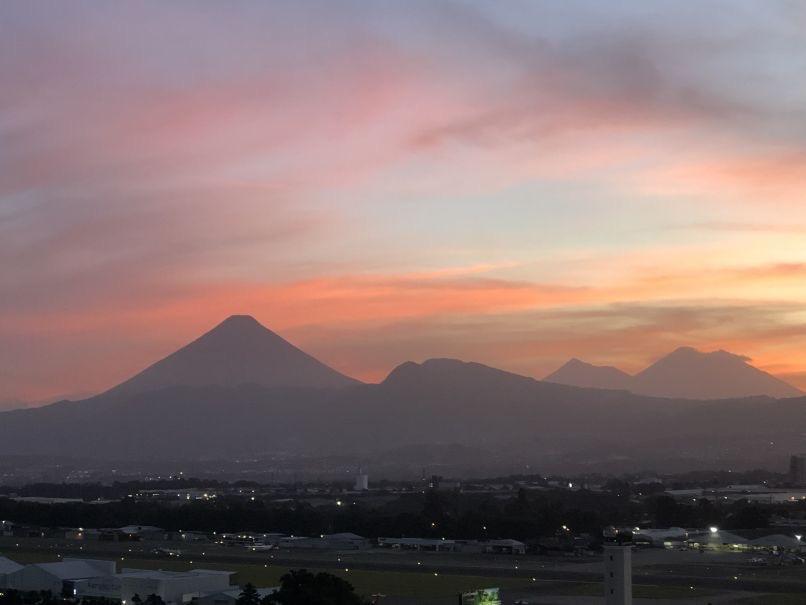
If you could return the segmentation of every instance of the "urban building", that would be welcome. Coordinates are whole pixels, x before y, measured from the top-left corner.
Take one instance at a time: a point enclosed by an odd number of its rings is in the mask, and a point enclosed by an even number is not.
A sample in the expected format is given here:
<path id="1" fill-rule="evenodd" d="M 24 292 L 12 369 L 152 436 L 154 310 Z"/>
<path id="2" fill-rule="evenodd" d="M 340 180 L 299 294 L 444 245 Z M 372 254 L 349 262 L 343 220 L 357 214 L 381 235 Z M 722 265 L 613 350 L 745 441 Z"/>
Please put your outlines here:
<path id="1" fill-rule="evenodd" d="M 229 583 L 234 572 L 199 569 L 182 572 L 155 570 L 131 569 L 126 568 L 117 574 L 115 561 L 84 559 L 66 559 L 58 562 L 21 565 L 0 556 L 0 587 L 27 592 L 49 591 L 55 595 L 67 595 L 79 598 L 103 598 L 119 600 L 125 605 L 136 594 L 145 599 L 148 595 L 155 594 L 162 598 L 166 605 L 182 605 L 198 598 L 234 590 Z"/>
<path id="2" fill-rule="evenodd" d="M 501 539 L 499 540 L 492 540 L 481 542 L 483 548 L 483 552 L 490 553 L 513 554 L 526 554 L 526 544 L 517 540 L 511 539 Z"/>
<path id="3" fill-rule="evenodd" d="M 789 478 L 790 483 L 796 486 L 806 486 L 806 454 L 795 454 L 790 457 Z"/>
<path id="4" fill-rule="evenodd" d="M 605 605 L 632 605 L 632 563 L 631 558 L 632 546 L 628 543 L 618 543 L 614 542 L 604 544 L 604 571 Z"/>
<path id="5" fill-rule="evenodd" d="M 356 477 L 354 485 L 354 491 L 366 491 L 369 489 L 368 484 L 368 474 L 360 473 Z"/>
<path id="6" fill-rule="evenodd" d="M 454 540 L 422 538 L 394 538 L 382 537 L 378 539 L 378 546 L 403 550 L 432 551 L 455 551 L 457 546 Z"/>
<path id="7" fill-rule="evenodd" d="M 6 583 L 6 576 L 20 570 L 23 566 L 8 558 L 0 556 L 0 589 L 7 588 Z"/>
<path id="8" fill-rule="evenodd" d="M 58 562 L 32 564 L 23 566 L 19 569 L 6 575 L 4 581 L 5 588 L 14 589 L 22 591 L 49 591 L 56 596 L 65 593 L 73 595 L 76 581 L 105 576 L 115 575 L 115 562 L 90 559 L 75 559 L 67 558 Z"/>
<path id="9" fill-rule="evenodd" d="M 368 548 L 372 545 L 368 539 L 350 532 L 332 534 L 324 534 L 317 537 L 311 537 L 293 536 L 282 538 L 279 542 L 278 546 L 282 548 L 303 548 L 337 550 L 355 550 Z"/>
<path id="10" fill-rule="evenodd" d="M 118 576 L 120 583 L 119 597 L 124 602 L 130 602 L 134 594 L 145 595 L 156 594 L 160 596 L 167 605 L 180 605 L 208 593 L 230 589 L 230 579 L 234 572 L 199 569 L 182 572 L 155 570 L 125 569 Z"/>

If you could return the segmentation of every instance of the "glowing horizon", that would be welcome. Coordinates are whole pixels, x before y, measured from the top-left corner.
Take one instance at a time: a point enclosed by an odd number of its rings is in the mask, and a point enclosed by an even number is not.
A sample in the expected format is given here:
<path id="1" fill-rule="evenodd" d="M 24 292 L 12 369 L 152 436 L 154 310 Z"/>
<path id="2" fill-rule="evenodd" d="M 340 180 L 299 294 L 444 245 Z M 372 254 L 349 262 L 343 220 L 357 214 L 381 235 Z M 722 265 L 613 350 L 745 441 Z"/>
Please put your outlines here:
<path id="1" fill-rule="evenodd" d="M 0 389 L 0 400 L 34 401 L 106 389 L 188 342 L 232 313 L 247 313 L 340 372 L 375 381 L 403 361 L 453 356 L 540 378 L 573 357 L 634 372 L 681 345 L 748 355 L 756 366 L 806 390 L 806 8 L 785 1 L 564 3 L 276 2 L 110 4 L 86 0 L 66 5 L 8 1 L 0 7 Z"/>

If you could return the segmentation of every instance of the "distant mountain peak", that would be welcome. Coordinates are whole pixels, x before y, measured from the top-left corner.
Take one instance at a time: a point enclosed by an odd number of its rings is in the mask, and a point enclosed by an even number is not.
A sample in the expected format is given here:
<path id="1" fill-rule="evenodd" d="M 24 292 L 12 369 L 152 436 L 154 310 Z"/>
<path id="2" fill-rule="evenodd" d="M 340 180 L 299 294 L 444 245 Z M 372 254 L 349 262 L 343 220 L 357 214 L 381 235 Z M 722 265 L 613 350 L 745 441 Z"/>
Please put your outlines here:
<path id="1" fill-rule="evenodd" d="M 264 326 L 250 315 L 232 315 L 195 340 L 109 391 L 106 394 L 124 394 L 151 391 L 174 386 L 236 386 L 244 384 L 254 384 L 269 387 L 336 388 L 359 382 L 338 372 L 312 357 Z"/>
<path id="2" fill-rule="evenodd" d="M 545 377 L 544 381 L 574 386 L 590 388 L 620 389 L 628 389 L 632 376 L 612 366 L 597 366 L 583 361 L 574 357 L 554 372 Z"/>
<path id="3" fill-rule="evenodd" d="M 661 358 L 634 377 L 631 390 L 637 393 L 658 396 L 707 399 L 741 397 L 764 395 L 775 397 L 793 397 L 802 394 L 799 390 L 785 382 L 749 364 L 751 358 L 720 349 L 706 353 L 690 346 L 682 346 Z"/>
<path id="4" fill-rule="evenodd" d="M 583 361 L 576 357 L 573 357 L 565 363 L 563 367 L 596 367 L 592 364 Z"/>
<path id="5" fill-rule="evenodd" d="M 253 316 L 246 314 L 234 314 L 229 316 L 220 323 L 217 327 L 236 325 L 250 325 L 264 327 Z"/>
<path id="6" fill-rule="evenodd" d="M 751 358 L 720 349 L 708 352 L 702 351 L 690 346 L 680 346 L 641 372 L 633 376 L 611 366 L 598 366 L 573 358 L 553 373 L 545 377 L 545 381 L 582 387 L 630 390 L 638 394 L 662 397 L 697 399 L 732 398 L 765 395 L 773 397 L 794 397 L 802 394 L 799 390 L 783 381 L 749 364 Z"/>
<path id="7" fill-rule="evenodd" d="M 732 353 L 723 349 L 708 352 L 700 350 L 691 346 L 680 346 L 664 357 L 667 358 L 687 358 L 691 359 L 700 358 L 718 358 L 727 359 L 744 362 L 750 362 L 752 358 L 745 356 Z"/>

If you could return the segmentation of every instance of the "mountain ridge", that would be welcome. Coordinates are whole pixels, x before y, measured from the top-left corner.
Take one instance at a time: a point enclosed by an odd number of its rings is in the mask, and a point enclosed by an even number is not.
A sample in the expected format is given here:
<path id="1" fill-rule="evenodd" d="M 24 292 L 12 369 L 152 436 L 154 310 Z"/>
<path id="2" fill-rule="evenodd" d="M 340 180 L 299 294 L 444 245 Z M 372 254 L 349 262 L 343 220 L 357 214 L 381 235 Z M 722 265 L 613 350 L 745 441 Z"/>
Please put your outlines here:
<path id="1" fill-rule="evenodd" d="M 584 362 L 576 358 L 572 358 L 557 370 L 546 376 L 543 380 L 555 383 L 584 387 L 614 389 L 624 389 L 629 390 L 629 385 L 633 377 L 614 366 L 598 366 Z"/>
<path id="2" fill-rule="evenodd" d="M 603 469 L 610 464 L 639 469 L 651 463 L 666 469 L 677 450 L 712 464 L 777 464 L 786 452 L 801 449 L 802 433 L 796 428 L 806 424 L 806 398 L 741 397 L 716 401 L 650 396 L 627 391 L 576 386 L 538 380 L 474 362 L 443 358 L 401 363 L 379 384 L 361 384 L 325 366 L 249 317 L 235 316 L 108 392 L 82 401 L 61 401 L 48 406 L 0 413 L 0 455 L 36 455 L 158 461 L 182 459 L 204 460 L 247 457 L 328 456 L 356 453 L 370 456 L 390 449 L 452 444 L 494 452 L 497 459 L 518 468 L 538 461 L 544 469 Z M 672 370 L 702 357 L 696 350 L 683 349 L 671 356 Z M 723 352 L 707 358 L 739 367 L 748 360 Z M 310 373 L 326 382 L 309 381 Z M 587 367 L 579 360 L 571 366 Z"/>
<path id="3" fill-rule="evenodd" d="M 596 366 L 574 358 L 543 379 L 548 381 L 576 386 L 625 389 L 638 394 L 659 397 L 697 399 L 743 398 L 764 395 L 777 398 L 798 397 L 804 395 L 802 391 L 780 379 L 751 365 L 751 358 L 721 350 L 704 352 L 689 346 L 682 346 L 665 355 L 637 374 L 631 375 L 611 366 Z"/>

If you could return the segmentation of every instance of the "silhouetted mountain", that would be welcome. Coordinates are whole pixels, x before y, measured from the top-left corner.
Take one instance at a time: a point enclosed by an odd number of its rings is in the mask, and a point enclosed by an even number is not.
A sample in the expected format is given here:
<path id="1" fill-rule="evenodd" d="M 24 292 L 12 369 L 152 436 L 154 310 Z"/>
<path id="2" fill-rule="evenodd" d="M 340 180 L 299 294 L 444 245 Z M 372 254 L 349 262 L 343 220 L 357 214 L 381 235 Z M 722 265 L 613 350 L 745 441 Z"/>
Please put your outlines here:
<path id="1" fill-rule="evenodd" d="M 438 358 L 426 360 L 421 365 L 414 362 L 406 362 L 393 369 L 380 386 L 386 391 L 395 390 L 399 392 L 426 391 L 430 393 L 440 393 L 475 392 L 482 391 L 532 387 L 536 380 L 473 362 L 465 362 L 454 359 Z"/>
<path id="2" fill-rule="evenodd" d="M 41 408 L 0 414 L 0 453 L 119 457 L 128 459 L 212 458 L 283 451 L 307 455 L 380 451 L 416 444 L 454 444 L 497 448 L 502 444 L 535 444 L 551 449 L 580 439 L 588 445 L 601 441 L 603 423 L 628 411 L 648 407 L 645 399 L 628 393 L 582 389 L 542 382 L 478 364 L 443 359 L 399 365 L 381 385 L 357 385 L 333 389 L 279 388 L 249 384 L 238 386 L 171 387 L 158 390 L 108 394 L 78 402 L 61 402 Z"/>
<path id="3" fill-rule="evenodd" d="M 598 366 L 587 363 L 575 358 L 574 357 L 557 370 L 544 378 L 545 381 L 582 387 L 610 389 L 630 389 L 632 376 L 612 366 Z"/>
<path id="4" fill-rule="evenodd" d="M 773 397 L 795 397 L 803 394 L 798 389 L 775 377 L 750 365 L 748 358 L 730 353 L 722 350 L 706 353 L 690 347 L 680 347 L 633 377 L 632 390 L 637 393 L 666 397 L 711 399 L 765 395 Z"/>
<path id="5" fill-rule="evenodd" d="M 272 387 L 336 388 L 359 383 L 358 381 L 341 374 L 302 351 L 259 323 L 251 316 L 235 315 L 228 318 L 204 335 L 106 393 L 117 396 L 163 389 L 168 387 L 231 386 L 251 384 Z"/>
<path id="6" fill-rule="evenodd" d="M 582 387 L 630 390 L 635 393 L 657 397 L 696 399 L 738 398 L 760 396 L 781 397 L 794 397 L 804 394 L 798 389 L 779 379 L 750 365 L 747 358 L 724 351 L 705 353 L 690 347 L 680 347 L 633 377 L 611 366 L 596 366 L 573 359 L 543 380 L 551 382 Z"/>
<path id="7" fill-rule="evenodd" d="M 479 364 L 443 358 L 399 365 L 381 384 L 360 384 L 326 367 L 249 318 L 235 317 L 131 380 L 105 394 L 82 401 L 65 401 L 39 408 L 0 413 L 0 454 L 152 461 L 230 459 L 247 456 L 253 459 L 286 459 L 290 456 L 369 456 L 419 447 L 468 448 L 488 453 L 497 468 L 556 470 L 670 469 L 683 457 L 687 466 L 695 459 L 702 465 L 758 466 L 779 464 L 789 451 L 802 450 L 802 426 L 806 425 L 806 399 L 777 400 L 766 397 L 705 401 L 654 398 L 626 391 L 583 388 L 539 381 Z M 670 370 L 695 372 L 685 360 L 701 357 L 682 351 L 659 366 L 659 376 L 672 375 Z"/>

